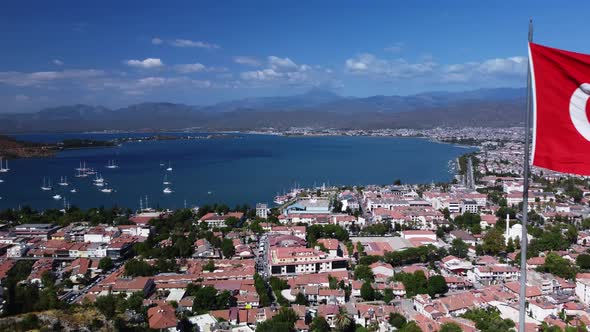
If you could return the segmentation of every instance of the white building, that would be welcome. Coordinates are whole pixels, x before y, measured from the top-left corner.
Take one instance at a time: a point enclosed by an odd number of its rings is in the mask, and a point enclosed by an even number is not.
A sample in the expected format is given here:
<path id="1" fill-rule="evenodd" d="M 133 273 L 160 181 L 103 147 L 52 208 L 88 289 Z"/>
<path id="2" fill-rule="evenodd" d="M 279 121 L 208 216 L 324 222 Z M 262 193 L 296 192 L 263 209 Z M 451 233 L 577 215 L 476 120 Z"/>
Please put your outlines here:
<path id="1" fill-rule="evenodd" d="M 258 203 L 256 206 L 256 216 L 260 218 L 267 219 L 270 209 L 269 209 L 267 204 L 265 203 Z"/>
<path id="2" fill-rule="evenodd" d="M 476 266 L 472 271 L 468 271 L 467 274 L 468 279 L 472 282 L 478 282 L 487 285 L 503 283 L 514 281 L 518 281 L 520 277 L 520 269 L 504 264 L 498 264 L 496 265 Z"/>
<path id="3" fill-rule="evenodd" d="M 504 234 L 506 244 L 508 244 L 509 239 L 512 239 L 513 241 L 520 240 L 521 238 L 523 229 L 521 224 L 515 224 L 511 227 L 509 227 L 509 217 L 507 214 L 506 223 L 506 229 L 505 236 Z M 527 231 L 527 243 L 530 243 L 532 237 Z"/>
<path id="4" fill-rule="evenodd" d="M 577 275 L 575 293 L 579 300 L 586 305 L 590 305 L 590 278 L 581 278 Z"/>
<path id="5" fill-rule="evenodd" d="M 467 212 L 475 214 L 478 213 L 478 209 L 479 207 L 476 201 L 474 200 L 467 200 L 463 199 L 465 200 L 461 200 L 461 203 L 460 208 L 462 213 L 466 213 Z"/>
<path id="6" fill-rule="evenodd" d="M 12 246 L 13 247 L 8 248 L 7 253 L 7 257 L 22 257 L 26 252 L 28 248 L 27 245 L 20 243 L 18 243 Z"/>
<path id="7" fill-rule="evenodd" d="M 435 232 L 427 230 L 408 230 L 400 232 L 401 236 L 401 238 L 409 240 L 415 238 L 427 238 L 432 240 L 435 241 L 437 240 L 437 236 Z"/>

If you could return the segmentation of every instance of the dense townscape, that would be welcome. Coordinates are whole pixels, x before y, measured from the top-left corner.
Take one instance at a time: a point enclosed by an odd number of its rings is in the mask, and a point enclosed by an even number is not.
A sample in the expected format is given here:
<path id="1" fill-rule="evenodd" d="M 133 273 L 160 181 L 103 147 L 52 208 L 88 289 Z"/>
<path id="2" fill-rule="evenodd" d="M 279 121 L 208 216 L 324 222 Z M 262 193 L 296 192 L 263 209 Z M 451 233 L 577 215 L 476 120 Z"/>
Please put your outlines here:
<path id="1" fill-rule="evenodd" d="M 453 183 L 405 184 L 396 179 L 391 185 L 297 188 L 275 199 L 274 205 L 259 203 L 254 207 L 217 204 L 178 210 L 102 208 L 35 211 L 27 207 L 0 212 L 0 283 L 2 291 L 0 330 L 182 331 L 425 331 L 515 331 L 518 318 L 522 192 L 523 128 L 439 128 L 426 130 L 386 130 L 369 132 L 296 129 L 282 134 L 313 135 L 337 134 L 424 137 L 443 142 L 477 146 L 478 152 L 461 156 L 456 162 L 457 175 Z M 587 179 L 534 168 L 528 197 L 529 213 L 527 271 L 527 331 L 585 331 L 590 319 L 590 184 Z"/>

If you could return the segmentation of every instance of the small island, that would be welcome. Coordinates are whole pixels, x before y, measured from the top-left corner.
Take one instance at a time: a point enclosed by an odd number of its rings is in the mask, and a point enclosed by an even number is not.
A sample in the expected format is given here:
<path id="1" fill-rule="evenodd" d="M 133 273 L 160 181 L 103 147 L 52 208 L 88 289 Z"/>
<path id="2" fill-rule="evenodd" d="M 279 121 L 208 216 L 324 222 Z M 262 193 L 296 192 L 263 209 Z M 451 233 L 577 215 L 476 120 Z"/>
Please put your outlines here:
<path id="1" fill-rule="evenodd" d="M 78 139 L 68 139 L 55 143 L 41 143 L 18 140 L 12 137 L 4 135 L 0 135 L 0 156 L 6 159 L 27 158 L 41 158 L 54 156 L 56 152 L 65 150 L 94 148 L 113 147 L 126 143 L 133 142 L 156 141 L 181 140 L 202 140 L 217 139 L 240 138 L 239 135 L 224 133 L 216 133 L 205 135 L 167 135 L 163 134 L 138 137 L 123 137 L 110 140 Z"/>
<path id="2" fill-rule="evenodd" d="M 4 135 L 0 135 L 0 156 L 7 159 L 26 158 L 41 158 L 54 156 L 57 151 L 71 149 L 75 149 L 99 147 L 109 147 L 117 145 L 113 142 L 107 141 L 84 139 L 69 139 L 56 143 L 41 143 L 17 140 L 17 139 Z"/>

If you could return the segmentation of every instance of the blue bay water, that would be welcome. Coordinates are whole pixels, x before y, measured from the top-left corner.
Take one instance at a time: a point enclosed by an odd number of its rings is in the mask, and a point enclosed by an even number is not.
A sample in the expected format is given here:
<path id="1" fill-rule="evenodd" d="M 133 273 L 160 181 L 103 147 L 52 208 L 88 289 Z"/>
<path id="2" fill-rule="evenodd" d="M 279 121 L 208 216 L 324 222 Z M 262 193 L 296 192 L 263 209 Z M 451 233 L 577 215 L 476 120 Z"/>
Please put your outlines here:
<path id="1" fill-rule="evenodd" d="M 209 203 L 241 204 L 270 203 L 275 195 L 289 190 L 296 184 L 302 187 L 325 184 L 349 185 L 388 184 L 399 178 L 405 183 L 426 183 L 451 180 L 453 175 L 449 171 L 449 161 L 474 149 L 432 142 L 424 139 L 380 137 L 288 137 L 265 135 L 239 135 L 239 138 L 129 142 L 117 147 L 72 150 L 61 152 L 53 158 L 10 160 L 9 164 L 10 172 L 0 174 L 4 182 L 0 184 L 0 208 L 16 208 L 25 204 L 37 209 L 63 208 L 63 200 L 55 201 L 52 196 L 59 193 L 72 205 L 84 208 L 115 205 L 137 209 L 140 197 L 148 196 L 150 207 L 182 208 L 186 199 L 187 206 L 197 206 Z M 35 141 L 52 142 L 70 138 L 110 139 L 116 137 L 143 136 L 139 134 L 108 135 L 104 134 L 59 134 L 53 135 L 23 135 L 18 138 Z M 75 179 L 76 169 L 81 161 L 98 171 L 116 192 L 102 193 L 92 183 L 93 176 Z M 166 173 L 174 193 L 167 195 L 163 193 L 163 178 Z M 50 177 L 53 187 L 51 192 L 40 190 L 44 177 Z M 67 176 L 71 186 L 63 187 L 57 185 L 61 176 Z M 106 169 L 107 162 L 113 159 L 120 166 L 116 169 Z M 169 161 L 173 169 L 172 173 L 164 171 Z M 69 193 L 70 188 L 76 188 L 78 193 Z"/>

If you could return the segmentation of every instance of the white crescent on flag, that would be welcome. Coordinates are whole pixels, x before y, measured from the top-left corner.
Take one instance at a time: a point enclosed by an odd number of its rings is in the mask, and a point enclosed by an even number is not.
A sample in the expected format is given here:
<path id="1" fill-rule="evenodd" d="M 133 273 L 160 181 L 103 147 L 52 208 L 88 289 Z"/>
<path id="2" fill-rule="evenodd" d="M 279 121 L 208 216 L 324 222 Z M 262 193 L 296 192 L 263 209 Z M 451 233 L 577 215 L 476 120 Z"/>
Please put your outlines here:
<path id="1" fill-rule="evenodd" d="M 583 83 L 575 90 L 571 97 L 569 110 L 570 112 L 570 117 L 576 129 L 586 140 L 590 141 L 590 122 L 587 115 L 586 110 L 588 100 L 590 97 L 590 83 Z"/>

